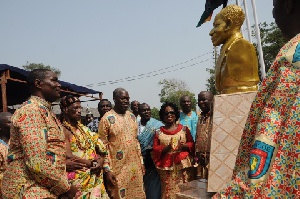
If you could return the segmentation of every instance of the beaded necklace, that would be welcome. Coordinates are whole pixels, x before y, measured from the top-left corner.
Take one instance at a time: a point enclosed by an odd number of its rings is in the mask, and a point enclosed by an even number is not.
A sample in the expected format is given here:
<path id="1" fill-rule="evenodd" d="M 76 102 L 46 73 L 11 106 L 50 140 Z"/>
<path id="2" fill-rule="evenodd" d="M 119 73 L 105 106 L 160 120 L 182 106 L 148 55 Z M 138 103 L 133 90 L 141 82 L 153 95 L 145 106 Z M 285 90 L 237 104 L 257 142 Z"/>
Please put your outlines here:
<path id="1" fill-rule="evenodd" d="M 88 134 L 90 133 L 86 133 L 83 127 L 84 127 L 79 120 L 77 123 L 76 127 L 74 127 L 66 121 L 64 119 L 63 124 L 63 126 L 72 133 L 76 140 L 77 146 L 82 150 L 86 150 L 91 148 L 91 143 L 92 137 Z M 77 129 L 79 130 L 80 134 L 78 133 Z"/>

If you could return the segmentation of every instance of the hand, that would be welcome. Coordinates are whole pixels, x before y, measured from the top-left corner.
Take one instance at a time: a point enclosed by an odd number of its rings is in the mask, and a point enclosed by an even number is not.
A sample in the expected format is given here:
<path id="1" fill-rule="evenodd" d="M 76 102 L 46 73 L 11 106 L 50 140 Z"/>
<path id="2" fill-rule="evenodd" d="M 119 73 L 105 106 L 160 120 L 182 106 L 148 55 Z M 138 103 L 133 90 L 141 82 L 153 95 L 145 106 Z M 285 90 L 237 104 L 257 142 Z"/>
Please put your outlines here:
<path id="1" fill-rule="evenodd" d="M 70 172 L 71 171 L 79 170 L 84 168 L 85 166 L 85 164 L 78 162 L 78 159 L 74 158 L 72 159 L 67 159 L 66 162 L 66 170 Z"/>
<path id="2" fill-rule="evenodd" d="M 95 174 L 99 174 L 103 166 L 103 162 L 104 162 L 103 158 L 98 158 L 96 161 L 97 165 L 96 163 L 96 166 L 91 166 L 90 171 L 90 172 Z"/>
<path id="3" fill-rule="evenodd" d="M 98 145 L 96 145 L 95 148 L 96 154 L 101 156 L 105 156 L 106 154 L 102 151 L 100 149 Z"/>
<path id="4" fill-rule="evenodd" d="M 189 149 L 188 145 L 184 142 L 180 140 L 178 142 L 179 150 L 184 151 L 189 151 Z"/>
<path id="5" fill-rule="evenodd" d="M 110 171 L 108 172 L 107 172 L 105 176 L 106 178 L 106 180 L 109 186 L 113 187 L 117 185 L 117 180 L 113 173 Z"/>
<path id="6" fill-rule="evenodd" d="M 162 156 L 163 155 L 171 151 L 172 148 L 170 144 L 164 148 L 162 152 Z"/>
<path id="7" fill-rule="evenodd" d="M 75 198 L 76 195 L 79 190 L 78 190 L 79 188 L 73 185 L 71 185 L 70 189 L 65 193 L 59 196 L 60 199 L 71 199 Z"/>
<path id="8" fill-rule="evenodd" d="M 201 152 L 196 154 L 198 156 L 198 160 L 199 164 L 203 167 L 206 167 L 209 163 L 209 153 Z"/>

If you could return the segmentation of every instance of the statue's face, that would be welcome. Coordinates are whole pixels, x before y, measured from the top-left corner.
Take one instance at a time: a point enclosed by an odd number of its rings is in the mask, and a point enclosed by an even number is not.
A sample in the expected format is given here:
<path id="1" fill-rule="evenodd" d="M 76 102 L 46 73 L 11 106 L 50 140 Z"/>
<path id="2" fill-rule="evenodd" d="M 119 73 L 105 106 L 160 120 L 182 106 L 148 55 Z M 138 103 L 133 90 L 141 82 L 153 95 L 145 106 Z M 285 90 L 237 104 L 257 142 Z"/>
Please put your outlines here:
<path id="1" fill-rule="evenodd" d="M 212 42 L 214 46 L 218 46 L 225 43 L 227 40 L 229 36 L 228 35 L 227 25 L 226 23 L 219 14 L 217 15 L 216 16 L 213 25 L 214 26 L 212 30 L 211 30 L 209 34 L 211 37 Z"/>

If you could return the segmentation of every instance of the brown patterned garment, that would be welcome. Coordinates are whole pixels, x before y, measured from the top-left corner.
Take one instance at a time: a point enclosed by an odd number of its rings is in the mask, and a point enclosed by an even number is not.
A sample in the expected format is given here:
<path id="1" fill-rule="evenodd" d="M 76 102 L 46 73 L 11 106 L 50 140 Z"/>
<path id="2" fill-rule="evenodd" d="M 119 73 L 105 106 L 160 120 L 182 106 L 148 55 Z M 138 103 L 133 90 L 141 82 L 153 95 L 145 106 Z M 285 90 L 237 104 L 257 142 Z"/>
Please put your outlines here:
<path id="1" fill-rule="evenodd" d="M 208 113 L 210 114 L 203 115 L 201 114 L 198 120 L 197 126 L 196 141 L 195 147 L 196 157 L 197 163 L 199 164 L 197 168 L 197 178 L 206 179 L 208 179 L 209 155 L 210 155 L 211 135 L 212 129 L 212 114 Z"/>
<path id="2" fill-rule="evenodd" d="M 51 104 L 44 100 L 33 95 L 28 101 L 23 104 L 21 108 L 16 111 L 12 118 L 11 136 L 8 157 L 8 164 L 7 169 L 4 174 L 2 190 L 3 198 L 12 199 L 18 198 L 27 199 L 43 198 L 52 199 L 56 198 L 61 194 L 67 192 L 70 187 L 68 183 L 66 172 L 66 154 L 65 137 L 60 123 L 51 110 Z"/>
<path id="3" fill-rule="evenodd" d="M 142 166 L 143 160 L 141 154 L 140 145 L 137 139 L 138 125 L 135 117 L 132 113 L 128 111 L 124 114 L 118 114 L 113 109 L 104 115 L 100 122 L 99 127 L 99 136 L 102 141 L 107 145 L 110 158 L 110 168 L 113 172 L 116 177 L 117 181 L 118 181 L 116 187 L 108 187 L 109 192 L 111 192 L 111 196 L 115 199 L 145 199 L 145 194 L 143 188 L 143 181 Z"/>
<path id="4" fill-rule="evenodd" d="M 7 161 L 5 160 L 7 160 L 8 148 L 8 144 L 4 142 L 4 141 L 0 139 L 0 197 L 1 199 L 1 194 L 2 184 L 3 174 L 6 169 L 7 165 Z"/>

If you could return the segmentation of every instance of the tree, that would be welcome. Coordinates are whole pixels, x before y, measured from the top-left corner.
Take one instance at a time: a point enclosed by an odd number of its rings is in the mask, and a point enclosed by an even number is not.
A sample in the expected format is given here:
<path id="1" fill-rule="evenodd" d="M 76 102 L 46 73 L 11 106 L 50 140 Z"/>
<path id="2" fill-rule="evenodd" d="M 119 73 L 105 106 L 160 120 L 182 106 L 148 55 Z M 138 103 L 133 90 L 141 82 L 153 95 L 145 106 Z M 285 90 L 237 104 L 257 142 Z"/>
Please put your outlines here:
<path id="1" fill-rule="evenodd" d="M 213 93 L 215 95 L 219 94 L 218 93 L 218 92 L 215 85 L 215 67 L 217 63 L 217 60 L 219 56 L 218 51 L 218 47 L 214 47 L 214 51 L 213 55 L 214 61 L 215 66 L 212 68 L 206 68 L 206 71 L 209 72 L 209 76 L 210 75 L 208 79 L 207 78 L 207 83 L 205 84 L 206 86 L 207 91 L 209 91 Z"/>
<path id="2" fill-rule="evenodd" d="M 21 66 L 26 70 L 29 71 L 31 71 L 35 69 L 49 69 L 53 71 L 53 72 L 57 74 L 58 78 L 59 76 L 60 78 L 61 72 L 59 69 L 52 67 L 48 65 L 44 65 L 43 63 L 30 63 L 27 61 L 26 65 Z"/>
<path id="3" fill-rule="evenodd" d="M 207 83 L 205 84 L 207 89 L 207 91 L 209 91 L 213 93 L 215 95 L 219 94 L 218 93 L 217 90 L 215 86 L 215 67 L 211 68 L 206 68 L 206 71 L 209 72 L 210 76 L 207 80 Z"/>
<path id="4" fill-rule="evenodd" d="M 279 51 L 288 40 L 284 38 L 280 30 L 274 22 L 267 24 L 265 21 L 264 23 L 260 23 L 259 26 L 260 31 L 262 48 L 266 70 L 266 72 L 267 72 L 275 59 Z M 255 36 L 255 32 L 253 29 L 252 34 L 253 38 Z M 257 43 L 254 43 L 254 45 L 257 49 Z"/>
<path id="5" fill-rule="evenodd" d="M 159 113 L 159 109 L 155 107 L 154 106 L 151 110 L 151 117 L 153 117 L 155 119 L 160 120 Z"/>
<path id="6" fill-rule="evenodd" d="M 181 96 L 186 95 L 190 96 L 191 98 L 192 105 L 192 110 L 196 110 L 196 101 L 195 94 L 189 91 L 189 89 L 187 85 L 184 81 L 176 79 L 166 79 L 159 81 L 158 85 L 162 86 L 162 88 L 160 94 L 159 93 L 160 98 L 160 102 L 163 103 L 169 101 L 167 102 L 171 102 L 175 103 L 180 109 L 180 104 L 179 100 Z"/>

